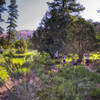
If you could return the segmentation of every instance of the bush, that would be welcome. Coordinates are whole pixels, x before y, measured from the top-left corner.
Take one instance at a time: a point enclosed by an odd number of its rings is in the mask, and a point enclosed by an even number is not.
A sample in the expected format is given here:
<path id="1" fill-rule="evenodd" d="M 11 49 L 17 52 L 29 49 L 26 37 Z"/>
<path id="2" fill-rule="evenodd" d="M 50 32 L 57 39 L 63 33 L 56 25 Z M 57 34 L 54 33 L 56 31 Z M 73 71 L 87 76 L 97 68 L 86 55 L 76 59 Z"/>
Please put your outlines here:
<path id="1" fill-rule="evenodd" d="M 15 43 L 16 54 L 17 53 L 25 53 L 27 50 L 27 44 L 25 40 L 23 39 L 19 39 L 21 40 L 17 40 Z"/>
<path id="2" fill-rule="evenodd" d="M 88 98 L 91 94 L 93 99 L 93 95 L 94 94 L 89 92 L 95 87 L 97 88 L 95 84 L 97 82 L 99 83 L 100 80 L 98 75 L 95 73 L 89 72 L 84 68 L 80 66 L 76 66 L 78 67 L 74 69 L 74 67 L 68 68 L 66 67 L 62 69 L 62 67 L 58 73 L 49 73 L 46 75 L 45 73 L 43 76 L 41 75 L 42 80 L 43 80 L 40 91 L 38 91 L 39 100 L 88 100 Z M 94 95 L 95 96 L 99 98 L 98 96 L 100 96 L 97 94 L 100 94 L 99 92 L 100 92 L 99 90 L 95 90 L 98 91 Z M 93 100 L 95 100 L 94 98 Z M 99 81 L 96 81 L 97 80 Z"/>
<path id="3" fill-rule="evenodd" d="M 13 79 L 17 79 L 21 76 L 23 76 L 23 72 L 22 68 L 20 64 L 13 64 L 10 58 L 6 58 L 5 61 L 4 66 L 7 71 L 9 76 Z"/>
<path id="4" fill-rule="evenodd" d="M 37 78 L 33 72 L 28 72 L 30 73 L 26 73 L 23 78 L 19 79 L 19 82 L 15 84 L 18 84 L 12 88 L 8 97 L 8 100 L 38 100 L 37 91 L 39 91 L 41 83 L 40 79 L 38 77 Z"/>
<path id="5" fill-rule="evenodd" d="M 100 98 L 100 88 L 95 88 L 97 89 L 91 90 L 89 94 L 92 99 L 95 100 L 99 100 Z"/>
<path id="6" fill-rule="evenodd" d="M 20 48 L 19 46 L 16 51 L 17 54 L 22 54 L 26 52 L 26 50 L 22 47 Z"/>

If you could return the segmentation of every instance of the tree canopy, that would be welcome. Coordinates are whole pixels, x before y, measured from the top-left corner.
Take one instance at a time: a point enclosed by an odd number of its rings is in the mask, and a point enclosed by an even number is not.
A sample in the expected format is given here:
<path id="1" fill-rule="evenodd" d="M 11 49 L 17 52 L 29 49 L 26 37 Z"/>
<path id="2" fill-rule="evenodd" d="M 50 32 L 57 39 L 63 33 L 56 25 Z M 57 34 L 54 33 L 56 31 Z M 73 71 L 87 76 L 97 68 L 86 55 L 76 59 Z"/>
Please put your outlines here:
<path id="1" fill-rule="evenodd" d="M 18 9 L 18 7 L 16 3 L 16 0 L 10 0 L 10 5 L 8 7 L 8 18 L 7 23 L 10 25 L 7 26 L 8 38 L 8 44 L 10 40 L 14 38 L 15 32 L 16 32 L 15 29 L 17 26 L 16 22 L 17 24 L 18 12 L 17 7 Z"/>
<path id="2" fill-rule="evenodd" d="M 58 50 L 61 51 L 64 44 L 66 44 L 67 40 L 67 31 L 66 31 L 68 27 L 68 26 L 73 20 L 74 16 L 77 16 L 78 15 L 80 11 L 84 10 L 84 7 L 77 3 L 76 4 L 76 0 L 55 0 L 51 3 L 47 2 L 49 10 L 46 13 L 42 20 L 39 28 L 38 29 L 38 34 L 41 34 L 42 31 L 42 35 L 40 36 L 40 40 L 39 44 L 40 46 L 39 50 L 42 51 L 48 52 L 53 58 L 54 53 Z"/>
<path id="3" fill-rule="evenodd" d="M 86 21 L 82 18 L 79 17 L 78 19 L 70 24 L 68 31 L 68 37 L 70 48 L 73 52 L 78 54 L 80 54 L 78 55 L 82 57 L 84 52 L 88 50 L 93 50 L 94 45 L 96 38 L 94 27 L 87 21 Z"/>

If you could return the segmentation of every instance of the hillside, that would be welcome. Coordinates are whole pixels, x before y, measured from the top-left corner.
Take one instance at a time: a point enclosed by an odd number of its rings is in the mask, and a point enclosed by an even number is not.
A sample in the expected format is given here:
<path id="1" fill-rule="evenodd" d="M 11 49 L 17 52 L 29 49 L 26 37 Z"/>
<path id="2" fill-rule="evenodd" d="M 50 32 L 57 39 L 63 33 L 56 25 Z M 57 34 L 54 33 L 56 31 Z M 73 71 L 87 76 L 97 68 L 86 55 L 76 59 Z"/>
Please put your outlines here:
<path id="1" fill-rule="evenodd" d="M 19 30 L 21 31 L 17 31 L 19 32 L 17 33 L 16 34 L 18 40 L 21 38 L 25 39 L 30 38 L 32 38 L 33 34 L 33 31 L 31 30 Z M 4 34 L 0 34 L 0 37 L 3 37 L 5 38 L 9 35 L 6 33 L 2 33 Z"/>

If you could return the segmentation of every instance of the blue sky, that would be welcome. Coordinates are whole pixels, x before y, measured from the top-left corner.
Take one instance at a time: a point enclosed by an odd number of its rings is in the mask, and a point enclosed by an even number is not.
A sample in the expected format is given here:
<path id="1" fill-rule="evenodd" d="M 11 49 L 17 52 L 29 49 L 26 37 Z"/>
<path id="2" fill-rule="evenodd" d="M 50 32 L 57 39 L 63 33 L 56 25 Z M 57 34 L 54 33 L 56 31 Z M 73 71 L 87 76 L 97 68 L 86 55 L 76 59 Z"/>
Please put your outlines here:
<path id="1" fill-rule="evenodd" d="M 41 20 L 43 17 L 45 13 L 48 8 L 46 2 L 50 1 L 54 1 L 52 0 L 16 0 L 18 5 L 18 12 L 19 10 L 18 15 L 19 13 L 18 21 L 18 25 L 17 30 L 22 30 L 27 29 L 34 30 L 38 27 L 40 22 L 41 22 Z M 85 8 L 85 9 L 81 14 L 82 17 L 86 19 L 93 19 L 93 21 L 100 21 L 100 13 L 96 13 L 98 12 L 96 10 L 100 9 L 100 0 L 78 0 L 78 2 L 80 2 Z M 6 15 L 7 14 L 3 15 L 6 16 Z M 4 24 L 3 26 L 5 26 Z"/>

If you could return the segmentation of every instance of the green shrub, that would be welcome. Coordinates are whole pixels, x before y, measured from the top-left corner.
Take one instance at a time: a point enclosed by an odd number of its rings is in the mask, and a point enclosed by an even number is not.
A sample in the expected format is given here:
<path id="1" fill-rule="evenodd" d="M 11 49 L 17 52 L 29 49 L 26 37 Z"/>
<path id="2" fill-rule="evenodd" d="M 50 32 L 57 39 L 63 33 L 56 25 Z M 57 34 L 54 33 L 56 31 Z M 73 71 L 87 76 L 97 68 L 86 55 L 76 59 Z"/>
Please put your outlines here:
<path id="1" fill-rule="evenodd" d="M 21 39 L 16 41 L 15 44 L 16 53 L 25 53 L 27 50 L 27 44 L 25 40 L 21 38 Z"/>
<path id="2" fill-rule="evenodd" d="M 100 88 L 96 88 L 96 89 L 90 91 L 89 95 L 90 95 L 93 100 L 99 100 L 100 98 Z"/>
<path id="3" fill-rule="evenodd" d="M 32 84 L 24 79 L 24 81 L 23 79 L 21 83 L 20 83 L 11 90 L 8 97 L 8 100 L 38 100 L 38 98 L 36 94 L 38 89 L 34 87 L 34 84 Z"/>
<path id="4" fill-rule="evenodd" d="M 23 75 L 23 71 L 21 65 L 19 64 L 13 64 L 10 58 L 9 58 L 5 59 L 5 61 L 4 66 L 7 71 L 8 75 L 12 78 L 14 79 L 18 79 L 19 77 Z"/>

